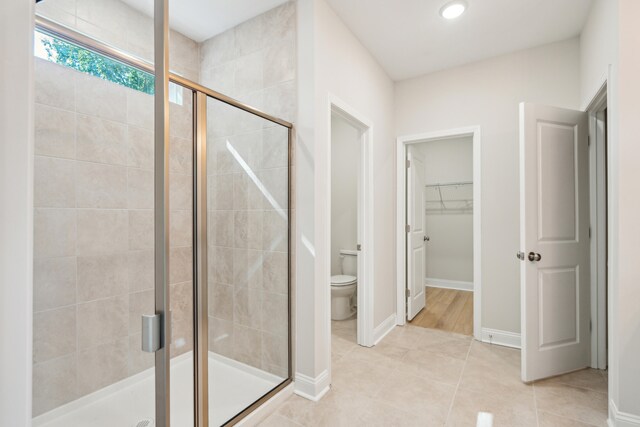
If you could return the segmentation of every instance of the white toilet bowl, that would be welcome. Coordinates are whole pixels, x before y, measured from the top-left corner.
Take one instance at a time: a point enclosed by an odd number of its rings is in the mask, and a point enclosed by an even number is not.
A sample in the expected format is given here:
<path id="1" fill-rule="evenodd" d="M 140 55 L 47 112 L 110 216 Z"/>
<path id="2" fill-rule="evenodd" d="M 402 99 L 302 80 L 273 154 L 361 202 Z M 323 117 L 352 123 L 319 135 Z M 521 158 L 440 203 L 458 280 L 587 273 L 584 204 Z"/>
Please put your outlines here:
<path id="1" fill-rule="evenodd" d="M 344 320 L 349 318 L 355 314 L 356 310 L 354 301 L 357 288 L 357 280 L 355 276 L 347 275 L 337 275 L 331 277 L 331 320 Z"/>

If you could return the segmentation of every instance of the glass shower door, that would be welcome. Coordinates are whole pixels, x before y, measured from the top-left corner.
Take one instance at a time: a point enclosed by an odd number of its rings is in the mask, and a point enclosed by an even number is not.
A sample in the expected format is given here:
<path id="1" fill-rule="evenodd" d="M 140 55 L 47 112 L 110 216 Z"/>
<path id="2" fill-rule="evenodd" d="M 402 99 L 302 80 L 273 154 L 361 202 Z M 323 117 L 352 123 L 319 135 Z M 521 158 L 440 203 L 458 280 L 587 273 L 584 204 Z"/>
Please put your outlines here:
<path id="1" fill-rule="evenodd" d="M 206 164 L 207 260 L 208 364 L 209 426 L 220 426 L 235 418 L 290 378 L 290 345 L 289 324 L 290 320 L 289 265 L 289 128 L 213 98 L 206 97 Z"/>

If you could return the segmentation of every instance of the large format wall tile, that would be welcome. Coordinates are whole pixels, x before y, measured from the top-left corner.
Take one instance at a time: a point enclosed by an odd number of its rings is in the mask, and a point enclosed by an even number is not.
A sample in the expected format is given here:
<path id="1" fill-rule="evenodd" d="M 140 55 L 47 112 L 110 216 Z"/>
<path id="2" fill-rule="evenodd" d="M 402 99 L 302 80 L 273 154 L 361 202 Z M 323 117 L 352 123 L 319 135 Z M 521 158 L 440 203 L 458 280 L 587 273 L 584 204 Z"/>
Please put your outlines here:
<path id="1" fill-rule="evenodd" d="M 75 73 L 64 67 L 41 59 L 35 59 L 35 103 L 42 104 L 65 110 L 74 111 L 76 103 L 74 79 Z"/>
<path id="2" fill-rule="evenodd" d="M 76 129 L 76 116 L 73 112 L 51 107 L 41 104 L 36 104 L 34 117 L 35 123 L 34 143 L 35 147 L 35 154 L 72 159 L 75 158 L 76 148 L 76 137 L 75 133 Z"/>
<path id="3" fill-rule="evenodd" d="M 34 312 L 36 312 L 76 304 L 76 257 L 57 257 L 53 258 L 34 258 Z"/>
<path id="4" fill-rule="evenodd" d="M 117 165 L 127 165 L 128 149 L 126 134 L 127 128 L 125 124 L 111 121 L 89 116 L 78 115 L 77 120 L 77 127 L 76 158 L 80 160 Z"/>
<path id="5" fill-rule="evenodd" d="M 75 353 L 46 362 L 33 364 L 33 382 L 35 386 L 33 388 L 33 415 L 36 416 L 76 399 L 78 397 L 76 377 L 77 375 L 77 357 Z"/>
<path id="6" fill-rule="evenodd" d="M 125 334 L 124 338 L 101 344 L 78 352 L 78 390 L 81 395 L 87 394 L 104 387 L 124 378 L 128 375 L 128 351 L 129 339 Z"/>
<path id="7" fill-rule="evenodd" d="M 34 333 L 33 359 L 35 363 L 43 362 L 76 352 L 76 311 L 74 305 L 62 308 L 36 313 L 34 317 L 34 323 L 33 327 Z"/>
<path id="8" fill-rule="evenodd" d="M 45 257 L 70 256 L 76 254 L 76 211 L 72 209 L 50 209 L 36 208 L 34 211 L 34 258 Z"/>
<path id="9" fill-rule="evenodd" d="M 118 253 L 114 254 L 91 256 L 79 256 L 77 259 L 77 290 L 78 302 L 83 302 L 110 297 L 123 294 L 128 292 L 128 261 L 126 253 Z"/>
<path id="10" fill-rule="evenodd" d="M 77 219 L 78 241 L 77 248 L 78 254 L 92 255 L 113 253 L 126 251 L 128 247 L 128 214 L 126 210 L 81 209 L 77 213 Z"/>
<path id="11" fill-rule="evenodd" d="M 77 162 L 76 167 L 76 202 L 78 208 L 122 209 L 127 208 L 127 168 L 123 166 L 117 166 L 86 162 Z"/>
<path id="12" fill-rule="evenodd" d="M 76 207 L 76 162 L 70 160 L 41 156 L 36 156 L 34 168 L 34 207 L 49 207 L 72 208 Z"/>
<path id="13" fill-rule="evenodd" d="M 76 85 L 76 111 L 79 113 L 116 121 L 125 123 L 126 119 L 127 94 L 132 91 L 122 86 L 105 81 L 92 76 L 80 73 L 76 73 L 75 79 Z"/>
<path id="14" fill-rule="evenodd" d="M 120 338 L 128 336 L 128 332 L 129 300 L 128 296 L 120 296 L 79 304 L 77 310 L 78 334 L 78 348 L 81 350 L 96 346 L 107 342 L 111 342 Z"/>

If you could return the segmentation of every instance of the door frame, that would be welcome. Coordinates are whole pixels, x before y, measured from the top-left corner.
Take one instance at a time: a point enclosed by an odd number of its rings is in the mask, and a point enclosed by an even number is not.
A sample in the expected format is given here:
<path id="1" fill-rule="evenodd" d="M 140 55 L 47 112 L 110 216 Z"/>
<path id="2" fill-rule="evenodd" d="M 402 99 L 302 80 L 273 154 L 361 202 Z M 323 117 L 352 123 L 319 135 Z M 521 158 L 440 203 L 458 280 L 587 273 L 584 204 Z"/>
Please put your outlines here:
<path id="1" fill-rule="evenodd" d="M 374 248 L 373 209 L 374 204 L 373 173 L 373 126 L 370 120 L 333 94 L 329 93 L 327 114 L 328 130 L 325 155 L 326 161 L 325 177 L 327 201 L 323 211 L 326 219 L 324 234 L 327 249 L 330 253 L 331 231 L 331 195 L 332 173 L 331 163 L 332 133 L 332 114 L 336 114 L 347 121 L 361 132 L 360 143 L 360 160 L 361 168 L 359 172 L 358 195 L 358 224 L 361 249 L 358 253 L 358 257 L 362 257 L 362 262 L 358 262 L 357 287 L 357 344 L 371 348 L 374 344 L 374 284 L 373 261 Z M 322 270 L 323 281 L 326 285 L 325 297 L 327 302 L 326 319 L 329 332 L 331 330 L 331 316 L 330 312 L 331 302 L 331 255 L 327 254 Z"/>
<path id="2" fill-rule="evenodd" d="M 608 128 L 603 126 L 605 121 L 604 111 L 607 107 L 607 82 L 605 81 L 599 89 L 585 110 L 588 114 L 589 156 L 590 216 L 591 238 L 590 256 L 591 284 L 591 367 L 597 369 L 607 369 L 607 344 L 608 326 L 607 317 L 608 231 L 609 193 L 607 189 L 609 181 L 609 145 L 607 141 Z"/>
<path id="3" fill-rule="evenodd" d="M 482 317 L 481 290 L 481 189 L 481 126 L 476 126 L 464 127 L 403 136 L 397 138 L 397 153 L 396 158 L 397 186 L 396 199 L 397 203 L 396 226 L 396 261 L 397 269 L 396 324 L 401 325 L 406 324 L 406 309 L 407 303 L 405 293 L 407 276 L 406 271 L 406 202 L 407 194 L 405 158 L 406 160 L 407 145 L 431 141 L 471 136 L 473 140 L 473 262 L 474 321 L 473 332 L 474 339 L 481 340 L 481 321 Z"/>

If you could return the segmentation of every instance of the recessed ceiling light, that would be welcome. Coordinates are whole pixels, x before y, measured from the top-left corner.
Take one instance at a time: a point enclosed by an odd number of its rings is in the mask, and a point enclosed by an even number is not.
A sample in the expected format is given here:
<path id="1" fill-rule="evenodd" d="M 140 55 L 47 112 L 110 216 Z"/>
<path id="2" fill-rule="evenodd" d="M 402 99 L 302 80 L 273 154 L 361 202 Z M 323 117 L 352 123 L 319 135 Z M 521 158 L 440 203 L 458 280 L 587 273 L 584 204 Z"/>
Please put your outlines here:
<path id="1" fill-rule="evenodd" d="M 449 20 L 454 19 L 458 17 L 464 13 L 467 7 L 466 1 L 461 0 L 458 0 L 447 3 L 440 9 L 440 15 L 444 18 Z"/>

